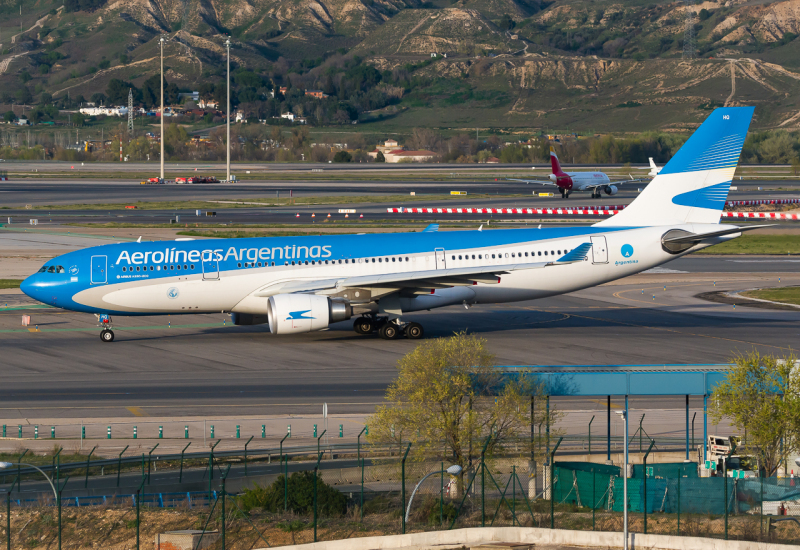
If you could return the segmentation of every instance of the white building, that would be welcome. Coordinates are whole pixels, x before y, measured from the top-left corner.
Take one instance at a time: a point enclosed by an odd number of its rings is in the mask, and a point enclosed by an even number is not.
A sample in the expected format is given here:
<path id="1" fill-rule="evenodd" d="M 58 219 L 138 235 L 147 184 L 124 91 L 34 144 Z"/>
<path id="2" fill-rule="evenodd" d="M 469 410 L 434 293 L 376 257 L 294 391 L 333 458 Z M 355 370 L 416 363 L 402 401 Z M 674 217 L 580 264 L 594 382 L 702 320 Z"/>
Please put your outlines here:
<path id="1" fill-rule="evenodd" d="M 80 108 L 79 113 L 91 116 L 105 115 L 108 116 L 127 116 L 128 112 L 127 107 L 109 107 L 101 106 L 99 107 L 84 107 Z"/>

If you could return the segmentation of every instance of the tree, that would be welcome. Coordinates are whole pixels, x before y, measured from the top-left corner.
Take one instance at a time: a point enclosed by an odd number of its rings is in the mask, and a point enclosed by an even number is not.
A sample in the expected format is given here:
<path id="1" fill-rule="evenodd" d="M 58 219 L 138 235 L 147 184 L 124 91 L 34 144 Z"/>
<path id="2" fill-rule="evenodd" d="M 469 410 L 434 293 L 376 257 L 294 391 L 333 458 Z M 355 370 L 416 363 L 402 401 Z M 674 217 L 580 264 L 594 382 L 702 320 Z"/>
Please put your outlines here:
<path id="1" fill-rule="evenodd" d="M 383 152 L 379 150 L 376 156 L 376 162 L 386 162 L 385 156 Z"/>
<path id="2" fill-rule="evenodd" d="M 341 150 L 337 152 L 334 156 L 333 161 L 337 163 L 348 163 L 352 161 L 352 156 L 349 152 Z"/>
<path id="3" fill-rule="evenodd" d="M 487 450 L 489 454 L 524 441 L 530 443 L 530 395 L 541 394 L 541 387 L 526 376 L 504 379 L 492 368 L 494 357 L 486 349 L 485 339 L 462 332 L 451 337 L 428 340 L 398 361 L 398 377 L 390 384 L 385 396 L 387 404 L 378 406 L 375 414 L 367 420 L 370 430 L 369 440 L 401 445 L 410 441 L 415 458 L 446 455 L 449 460 L 465 469 L 479 452 L 481 442 L 490 434 L 494 435 Z M 533 422 L 542 423 L 544 413 L 539 413 Z M 521 452 L 528 452 L 528 445 L 520 445 Z"/>
<path id="4" fill-rule="evenodd" d="M 84 125 L 86 121 L 86 116 L 80 113 L 77 113 L 73 115 L 72 120 L 74 124 L 74 125 L 79 127 L 84 126 Z"/>
<path id="5" fill-rule="evenodd" d="M 724 416 L 742 433 L 746 433 L 745 447 L 736 454 L 749 454 L 757 457 L 767 476 L 774 475 L 785 456 L 795 454 L 800 448 L 800 379 L 797 372 L 796 357 L 792 355 L 782 358 L 761 355 L 756 351 L 746 354 L 740 354 L 733 358 L 733 366 L 722 383 L 716 386 L 711 397 L 711 416 L 718 423 Z"/>
<path id="6" fill-rule="evenodd" d="M 9 110 L 4 113 L 3 118 L 6 123 L 11 123 L 17 120 L 18 117 L 16 115 L 13 111 Z"/>

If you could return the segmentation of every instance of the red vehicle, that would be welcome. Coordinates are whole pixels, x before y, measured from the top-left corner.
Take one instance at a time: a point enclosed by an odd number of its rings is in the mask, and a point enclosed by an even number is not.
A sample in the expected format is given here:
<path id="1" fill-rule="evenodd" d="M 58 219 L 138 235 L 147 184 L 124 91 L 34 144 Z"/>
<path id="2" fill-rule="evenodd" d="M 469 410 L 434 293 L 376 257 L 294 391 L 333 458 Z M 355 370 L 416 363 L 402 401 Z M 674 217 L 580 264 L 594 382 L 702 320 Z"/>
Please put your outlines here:
<path id="1" fill-rule="evenodd" d="M 183 184 L 187 183 L 187 178 L 183 177 L 176 177 L 175 179 L 175 183 L 178 184 Z"/>
<path id="2" fill-rule="evenodd" d="M 194 176 L 186 178 L 186 183 L 198 183 L 200 179 L 200 178 Z"/>
<path id="3" fill-rule="evenodd" d="M 157 184 L 164 183 L 164 181 L 162 178 L 158 177 L 148 178 L 148 183 L 152 183 Z"/>

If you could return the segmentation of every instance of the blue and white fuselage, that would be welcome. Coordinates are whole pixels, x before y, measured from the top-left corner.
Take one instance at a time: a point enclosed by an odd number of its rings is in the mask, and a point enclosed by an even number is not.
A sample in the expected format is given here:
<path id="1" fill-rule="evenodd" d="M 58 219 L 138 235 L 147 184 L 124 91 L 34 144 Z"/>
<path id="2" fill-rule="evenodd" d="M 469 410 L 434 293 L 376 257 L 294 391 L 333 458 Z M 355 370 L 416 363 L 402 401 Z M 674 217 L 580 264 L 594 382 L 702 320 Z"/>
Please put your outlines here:
<path id="1" fill-rule="evenodd" d="M 65 254 L 56 258 L 22 283 L 22 290 L 39 301 L 70 310 L 100 314 L 143 315 L 231 312 L 239 324 L 269 322 L 271 332 L 288 333 L 320 329 L 358 313 L 364 314 L 364 333 L 389 324 L 389 338 L 403 328 L 403 314 L 452 305 L 523 301 L 575 291 L 644 271 L 687 253 L 738 235 L 739 228 L 719 225 L 719 216 L 752 114 L 752 108 L 718 108 L 637 199 L 618 216 L 589 227 L 455 231 L 440 232 L 433 228 L 422 232 L 408 233 L 163 241 L 111 244 Z"/>

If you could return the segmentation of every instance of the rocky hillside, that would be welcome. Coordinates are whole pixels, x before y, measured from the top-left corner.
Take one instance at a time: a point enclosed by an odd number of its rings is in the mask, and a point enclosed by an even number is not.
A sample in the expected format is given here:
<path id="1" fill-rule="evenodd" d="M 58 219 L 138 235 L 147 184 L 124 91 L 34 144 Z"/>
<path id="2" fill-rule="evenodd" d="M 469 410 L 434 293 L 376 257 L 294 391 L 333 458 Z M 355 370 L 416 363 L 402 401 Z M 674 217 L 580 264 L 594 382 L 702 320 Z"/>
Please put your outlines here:
<path id="1" fill-rule="evenodd" d="M 338 95 L 339 110 L 353 108 L 362 122 L 389 118 L 399 125 L 534 127 L 592 131 L 623 131 L 635 120 L 639 129 L 682 129 L 693 125 L 716 105 L 745 103 L 758 105 L 756 126 L 795 129 L 800 123 L 800 0 L 772 2 L 704 1 L 692 6 L 697 60 L 682 59 L 687 6 L 684 2 L 644 3 L 639 0 L 578 2 L 568 0 L 274 0 L 56 0 L 26 1 L 20 17 L 17 0 L 0 0 L 0 102 L 36 103 L 81 96 L 86 99 L 105 90 L 113 78 L 139 86 L 158 69 L 159 37 L 168 38 L 165 52 L 168 80 L 187 90 L 218 81 L 224 73 L 225 37 L 231 36 L 233 66 L 259 74 L 267 86 L 287 84 L 329 90 Z M 339 84 L 353 56 L 383 72 L 383 81 L 364 79 L 384 100 L 351 99 L 356 91 Z"/>

